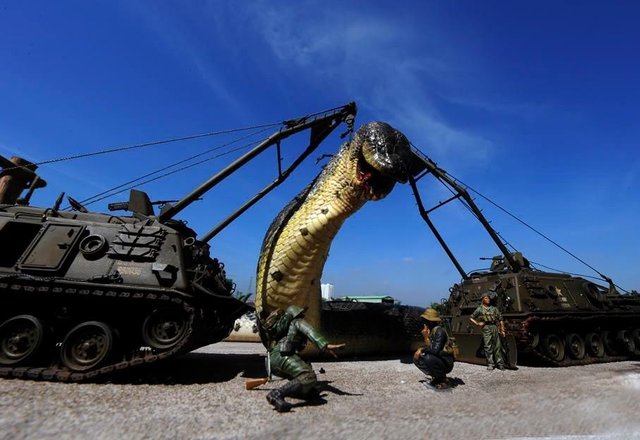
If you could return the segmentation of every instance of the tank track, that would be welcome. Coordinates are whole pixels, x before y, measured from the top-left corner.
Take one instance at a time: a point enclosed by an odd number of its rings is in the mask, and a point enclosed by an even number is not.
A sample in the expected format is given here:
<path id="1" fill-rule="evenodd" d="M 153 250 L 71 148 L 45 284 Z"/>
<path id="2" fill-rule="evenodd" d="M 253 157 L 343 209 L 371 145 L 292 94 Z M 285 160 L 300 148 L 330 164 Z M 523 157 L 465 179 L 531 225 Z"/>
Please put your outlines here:
<path id="1" fill-rule="evenodd" d="M 205 344 L 198 344 L 205 341 L 196 341 L 193 336 L 198 334 L 194 329 L 200 321 L 196 315 L 198 309 L 184 299 L 174 296 L 178 295 L 185 297 L 182 293 L 174 291 L 161 292 L 125 286 L 111 286 L 107 289 L 102 285 L 74 282 L 74 284 L 54 281 L 44 284 L 39 280 L 16 278 L 9 280 L 0 278 L 0 292 L 7 291 L 16 294 L 37 296 L 38 299 L 43 295 L 73 297 L 92 298 L 98 300 L 110 300 L 123 299 L 127 301 L 127 305 L 133 301 L 137 304 L 154 302 L 159 305 L 175 304 L 187 314 L 185 334 L 175 346 L 165 351 L 157 352 L 139 349 L 132 352 L 123 352 L 121 357 L 127 359 L 84 372 L 72 371 L 63 366 L 33 367 L 26 366 L 12 367 L 0 367 L 0 377 L 12 377 L 26 379 L 65 382 L 95 381 L 116 372 L 121 372 L 140 365 L 149 364 L 187 352 Z M 205 343 L 217 342 L 209 340 Z M 228 326 L 230 331 L 233 323 Z"/>
<path id="2" fill-rule="evenodd" d="M 566 352 L 563 359 L 558 361 L 545 354 L 541 339 L 534 347 L 531 340 L 531 329 L 562 329 L 562 332 L 554 332 L 546 331 L 546 333 L 555 333 L 559 336 L 565 333 L 582 333 L 577 329 L 590 325 L 593 330 L 607 330 L 608 324 L 617 320 L 627 320 L 631 321 L 635 318 L 627 314 L 611 314 L 613 315 L 569 316 L 556 317 L 536 316 L 531 316 L 515 325 L 508 326 L 508 332 L 515 336 L 519 353 L 526 355 L 545 365 L 557 367 L 573 366 L 622 361 L 640 357 L 640 347 L 636 347 L 635 354 L 614 355 L 605 351 L 602 357 L 591 356 L 587 351 L 582 359 L 571 358 Z"/>

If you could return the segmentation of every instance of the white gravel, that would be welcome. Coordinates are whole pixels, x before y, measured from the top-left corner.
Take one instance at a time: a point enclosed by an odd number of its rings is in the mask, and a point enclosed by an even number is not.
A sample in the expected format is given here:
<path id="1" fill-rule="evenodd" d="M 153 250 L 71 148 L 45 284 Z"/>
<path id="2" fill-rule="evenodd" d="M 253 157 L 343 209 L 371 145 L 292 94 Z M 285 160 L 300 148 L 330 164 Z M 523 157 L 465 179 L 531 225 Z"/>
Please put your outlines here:
<path id="1" fill-rule="evenodd" d="M 640 362 L 634 361 L 564 368 L 521 367 L 516 371 L 488 371 L 482 366 L 457 363 L 451 375 L 465 382 L 448 392 L 437 392 L 426 389 L 421 382 L 425 376 L 406 359 L 313 362 L 319 378 L 324 385 L 324 404 L 296 406 L 291 413 L 278 414 L 266 403 L 265 396 L 269 389 L 282 383 L 273 382 L 251 391 L 244 390 L 245 379 L 260 376 L 264 373 L 264 351 L 261 345 L 253 343 L 223 342 L 149 369 L 139 369 L 125 376 L 119 376 L 107 383 L 70 384 L 0 379 L 0 439 L 251 439 L 256 438 L 303 439 L 496 438 L 553 438 L 560 439 L 591 438 L 640 439 Z"/>

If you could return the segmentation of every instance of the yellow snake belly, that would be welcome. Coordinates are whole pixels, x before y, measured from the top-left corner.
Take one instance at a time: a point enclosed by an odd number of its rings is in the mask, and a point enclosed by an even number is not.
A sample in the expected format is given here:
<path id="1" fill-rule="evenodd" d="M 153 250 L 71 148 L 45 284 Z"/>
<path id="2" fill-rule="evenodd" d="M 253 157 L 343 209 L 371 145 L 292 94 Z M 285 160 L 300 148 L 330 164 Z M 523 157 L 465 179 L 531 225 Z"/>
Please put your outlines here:
<path id="1" fill-rule="evenodd" d="M 257 269 L 256 286 L 256 308 L 259 325 L 274 309 L 285 309 L 290 305 L 296 305 L 306 308 L 305 318 L 313 325 L 323 330 L 323 325 L 320 282 L 323 270 L 333 240 L 345 220 L 370 200 L 380 200 L 390 193 L 396 182 L 407 182 L 412 156 L 409 142 L 403 134 L 383 122 L 372 122 L 365 125 L 358 130 L 350 141 L 344 144 L 315 180 L 281 211 L 268 230 L 263 243 Z M 345 334 L 341 334 L 342 342 L 349 337 Z M 331 339 L 334 335 L 326 334 Z"/>

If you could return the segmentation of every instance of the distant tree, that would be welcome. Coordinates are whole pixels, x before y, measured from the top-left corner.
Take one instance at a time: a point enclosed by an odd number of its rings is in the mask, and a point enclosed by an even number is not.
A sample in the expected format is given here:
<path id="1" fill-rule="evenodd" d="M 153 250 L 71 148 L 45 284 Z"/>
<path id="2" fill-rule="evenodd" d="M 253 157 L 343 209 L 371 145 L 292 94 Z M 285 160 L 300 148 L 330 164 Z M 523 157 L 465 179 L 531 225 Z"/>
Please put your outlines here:
<path id="1" fill-rule="evenodd" d="M 243 293 L 242 291 L 238 290 L 236 290 L 233 295 L 233 297 L 241 301 L 247 303 L 250 298 L 252 294 L 250 293 Z"/>
<path id="2" fill-rule="evenodd" d="M 429 307 L 434 309 L 441 315 L 446 314 L 447 312 L 446 306 L 442 303 L 436 302 L 432 302 L 430 306 Z"/>

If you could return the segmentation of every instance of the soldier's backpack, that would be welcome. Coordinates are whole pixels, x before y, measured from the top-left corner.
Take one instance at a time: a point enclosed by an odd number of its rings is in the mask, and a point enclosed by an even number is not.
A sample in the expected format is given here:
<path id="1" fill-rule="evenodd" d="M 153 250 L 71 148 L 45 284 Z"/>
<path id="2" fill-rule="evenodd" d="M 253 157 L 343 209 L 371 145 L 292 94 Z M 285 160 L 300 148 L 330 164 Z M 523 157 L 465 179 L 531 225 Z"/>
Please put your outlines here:
<path id="1" fill-rule="evenodd" d="M 263 331 L 267 339 L 269 348 L 270 348 L 280 339 L 286 335 L 292 317 L 283 310 L 281 309 L 277 309 L 272 312 L 269 315 L 262 324 Z"/>
<path id="2" fill-rule="evenodd" d="M 447 341 L 443 349 L 443 351 L 447 353 L 452 355 L 456 359 L 459 355 L 459 348 L 456 342 L 456 338 L 451 335 L 450 327 L 446 324 L 442 326 L 445 331 L 447 335 Z"/>

